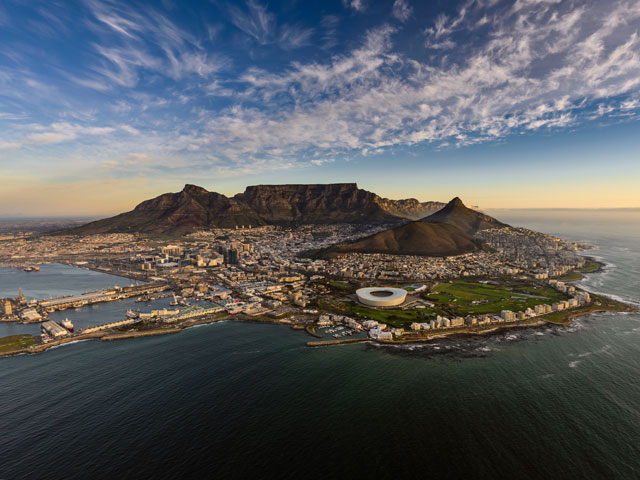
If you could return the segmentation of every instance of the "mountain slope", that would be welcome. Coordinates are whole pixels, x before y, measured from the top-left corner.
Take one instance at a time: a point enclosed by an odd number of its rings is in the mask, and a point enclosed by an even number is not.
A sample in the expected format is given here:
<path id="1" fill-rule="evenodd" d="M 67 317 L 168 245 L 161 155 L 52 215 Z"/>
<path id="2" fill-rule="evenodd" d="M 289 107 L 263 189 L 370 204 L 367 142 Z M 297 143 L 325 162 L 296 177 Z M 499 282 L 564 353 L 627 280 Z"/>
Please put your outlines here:
<path id="1" fill-rule="evenodd" d="M 271 224 L 287 226 L 304 224 L 357 223 L 394 223 L 417 218 L 444 205 L 435 201 L 422 203 L 414 199 L 402 200 L 383 199 L 375 194 L 358 188 L 355 183 L 344 184 L 288 185 L 261 185 L 247 187 L 244 193 L 230 197 L 193 185 L 186 185 L 181 192 L 164 194 L 141 203 L 131 211 L 109 218 L 96 221 L 62 233 L 84 234 L 129 232 L 180 235 L 205 228 L 232 228 L 243 225 L 264 225 Z"/>
<path id="2" fill-rule="evenodd" d="M 317 256 L 324 258 L 329 258 L 344 253 L 378 253 L 402 255 L 437 256 L 451 256 L 476 251 L 482 249 L 482 243 L 478 240 L 473 238 L 455 226 L 446 224 L 420 222 L 415 221 L 348 243 L 335 245 L 323 251 L 319 252 Z"/>
<path id="3" fill-rule="evenodd" d="M 475 235 L 478 231 L 493 228 L 502 227 L 507 225 L 489 216 L 468 208 L 463 203 L 457 196 L 445 206 L 445 207 L 433 214 L 420 220 L 423 222 L 435 224 L 449 224 L 457 227 L 468 235 Z"/>
<path id="4" fill-rule="evenodd" d="M 245 224 L 261 225 L 265 224 L 252 212 L 246 211 L 241 204 L 220 194 L 192 185 L 186 185 L 181 192 L 163 194 L 153 199 L 142 202 L 131 211 L 110 218 L 99 220 L 77 228 L 70 231 L 70 233 L 81 234 L 108 233 L 121 232 L 166 233 L 181 234 L 212 226 L 229 227 Z"/>

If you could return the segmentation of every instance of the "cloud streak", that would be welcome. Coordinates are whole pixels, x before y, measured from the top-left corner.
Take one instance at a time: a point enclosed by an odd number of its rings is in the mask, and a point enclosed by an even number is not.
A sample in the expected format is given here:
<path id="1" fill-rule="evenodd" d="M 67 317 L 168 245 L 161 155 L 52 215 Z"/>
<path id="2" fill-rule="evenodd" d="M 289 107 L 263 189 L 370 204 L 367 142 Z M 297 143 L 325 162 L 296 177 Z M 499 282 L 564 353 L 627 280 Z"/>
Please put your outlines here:
<path id="1" fill-rule="evenodd" d="M 102 102 L 75 109 L 74 99 L 26 68 L 0 66 L 0 99 L 8 99 L 1 112 L 0 150 L 4 158 L 17 151 L 43 152 L 49 145 L 70 145 L 77 158 L 94 158 L 116 172 L 138 168 L 208 168 L 225 175 L 250 171 L 253 164 L 263 170 L 318 165 L 349 157 L 414 148 L 449 148 L 503 140 L 510 136 L 578 127 L 586 121 L 637 119 L 640 108 L 640 4 L 631 0 L 614 0 L 610 2 L 521 0 L 517 1 L 473 0 L 462 3 L 456 12 L 440 15 L 415 30 L 419 50 L 410 54 L 402 49 L 402 36 L 420 20 L 407 0 L 396 0 L 386 6 L 386 21 L 368 29 L 362 36 L 344 41 L 344 27 L 355 15 L 321 13 L 316 28 L 310 28 L 299 18 L 280 19 L 258 0 L 220 6 L 229 23 L 217 30 L 240 42 L 254 62 L 241 65 L 228 54 L 214 47 L 222 33 L 211 34 L 210 19 L 202 21 L 202 32 L 182 27 L 152 7 L 138 11 L 124 2 L 83 0 L 88 13 L 82 22 L 94 35 L 86 45 L 83 68 L 61 74 L 74 88 L 91 90 Z M 31 121 L 20 110 L 30 100 L 40 103 L 58 101 L 56 112 Z M 355 11 L 371 14 L 364 3 L 349 1 L 344 6 Z M 272 52 L 290 61 L 262 57 Z M 321 48 L 295 51 L 319 42 Z"/>
<path id="2" fill-rule="evenodd" d="M 393 51 L 394 28 L 386 26 L 371 30 L 361 46 L 327 63 L 293 63 L 287 72 L 275 74 L 252 68 L 241 79 L 249 85 L 244 93 L 261 107 L 235 106 L 208 120 L 199 141 L 208 146 L 214 139 L 225 138 L 223 151 L 234 158 L 244 155 L 261 155 L 277 159 L 285 155 L 298 156 L 320 151 L 329 156 L 358 150 L 365 153 L 382 148 L 406 146 L 427 142 L 462 146 L 475 143 L 499 140 L 511 134 L 572 126 L 598 115 L 623 108 L 616 96 L 638 92 L 640 85 L 640 41 L 634 27 L 640 17 L 640 8 L 635 1 L 619 1 L 602 7 L 598 4 L 573 6 L 568 3 L 520 1 L 511 8 L 501 4 L 487 7 L 485 2 L 469 2 L 452 18 L 441 16 L 424 33 L 432 41 L 457 43 L 456 32 L 484 29 L 484 43 L 463 45 L 466 55 L 452 56 L 444 52 L 438 62 L 421 63 Z M 585 108 L 597 102 L 607 107 Z"/>
<path id="3" fill-rule="evenodd" d="M 125 4 L 108 0 L 101 2 L 94 0 L 83 0 L 92 15 L 87 25 L 99 36 L 100 40 L 91 44 L 97 54 L 98 62 L 90 68 L 94 73 L 83 77 L 77 76 L 72 78 L 77 84 L 100 91 L 107 91 L 113 86 L 132 88 L 138 86 L 141 78 L 145 72 L 150 72 L 171 78 L 176 81 L 191 75 L 206 79 L 229 66 L 230 60 L 223 55 L 206 51 L 199 40 L 190 33 L 179 27 L 168 18 L 150 7 L 143 10 L 137 10 Z"/>
<path id="4" fill-rule="evenodd" d="M 268 11 L 267 7 L 256 0 L 247 0 L 245 9 L 233 4 L 229 4 L 228 9 L 231 22 L 240 30 L 259 44 L 263 46 L 273 44 L 277 45 L 284 50 L 291 50 L 303 47 L 310 44 L 314 30 L 300 25 L 293 25 L 283 24 L 279 26 L 275 15 Z"/>

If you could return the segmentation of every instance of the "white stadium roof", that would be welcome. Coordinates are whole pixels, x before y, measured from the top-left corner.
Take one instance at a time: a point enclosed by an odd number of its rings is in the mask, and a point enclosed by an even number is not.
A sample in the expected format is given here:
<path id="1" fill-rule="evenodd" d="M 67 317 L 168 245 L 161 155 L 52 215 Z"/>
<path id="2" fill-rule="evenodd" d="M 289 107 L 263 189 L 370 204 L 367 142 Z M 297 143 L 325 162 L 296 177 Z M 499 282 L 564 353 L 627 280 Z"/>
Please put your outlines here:
<path id="1" fill-rule="evenodd" d="M 401 288 L 385 287 L 368 287 L 359 289 L 356 291 L 356 295 L 359 301 L 365 305 L 377 307 L 388 307 L 400 305 L 406 300 L 407 291 Z"/>

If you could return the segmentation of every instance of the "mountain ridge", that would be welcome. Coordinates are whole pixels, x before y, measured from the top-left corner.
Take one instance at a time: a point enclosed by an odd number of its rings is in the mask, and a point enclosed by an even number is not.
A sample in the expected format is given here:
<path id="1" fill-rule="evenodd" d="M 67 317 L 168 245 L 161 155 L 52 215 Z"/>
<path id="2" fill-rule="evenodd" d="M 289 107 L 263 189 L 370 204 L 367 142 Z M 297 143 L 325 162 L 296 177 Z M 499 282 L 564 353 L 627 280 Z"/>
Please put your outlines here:
<path id="1" fill-rule="evenodd" d="M 163 194 L 140 203 L 132 210 L 109 218 L 98 220 L 76 228 L 59 232 L 77 234 L 110 233 L 139 233 L 180 235 L 207 228 L 231 228 L 244 225 L 262 226 L 269 225 L 293 226 L 305 224 L 358 223 L 399 223 L 418 219 L 445 206 L 440 202 L 420 202 L 415 199 L 391 200 L 359 188 L 356 183 L 338 183 L 334 184 L 292 184 L 247 186 L 244 192 L 229 197 L 193 184 L 186 184 L 180 192 Z"/>

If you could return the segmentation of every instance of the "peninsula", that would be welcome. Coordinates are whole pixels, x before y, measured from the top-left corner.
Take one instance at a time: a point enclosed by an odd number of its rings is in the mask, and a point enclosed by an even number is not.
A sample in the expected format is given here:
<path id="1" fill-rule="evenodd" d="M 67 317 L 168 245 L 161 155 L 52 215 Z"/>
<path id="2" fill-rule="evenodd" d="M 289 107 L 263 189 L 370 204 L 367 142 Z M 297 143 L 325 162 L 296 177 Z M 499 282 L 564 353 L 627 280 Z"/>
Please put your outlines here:
<path id="1" fill-rule="evenodd" d="M 93 339 L 106 341 L 172 333 L 200 324 L 232 319 L 283 324 L 314 336 L 310 346 L 367 341 L 386 343 L 420 342 L 451 335 L 491 333 L 501 329 L 568 323 L 575 317 L 599 311 L 633 311 L 635 307 L 579 289 L 569 282 L 600 268 L 596 262 L 580 254 L 587 246 L 523 228 L 510 226 L 467 206 L 457 197 L 447 203 L 384 199 L 353 184 L 252 186 L 231 199 L 189 184 L 178 194 L 166 194 L 138 205 L 132 212 L 52 234 L 23 232 L 0 240 L 0 265 L 21 268 L 56 262 L 135 279 L 143 284 L 58 298 L 27 300 L 22 294 L 2 299 L 2 322 L 41 323 L 42 335 L 16 335 L 0 339 L 0 355 L 40 352 L 63 343 Z M 120 302 L 129 297 L 152 302 L 171 298 L 171 308 L 152 307 L 150 311 L 130 310 L 108 322 L 77 329 L 51 321 L 48 316 L 56 311 L 104 302 Z M 394 288 L 394 303 L 363 302 L 358 290 L 365 287 L 382 293 Z"/>

